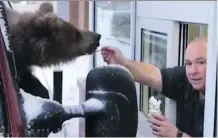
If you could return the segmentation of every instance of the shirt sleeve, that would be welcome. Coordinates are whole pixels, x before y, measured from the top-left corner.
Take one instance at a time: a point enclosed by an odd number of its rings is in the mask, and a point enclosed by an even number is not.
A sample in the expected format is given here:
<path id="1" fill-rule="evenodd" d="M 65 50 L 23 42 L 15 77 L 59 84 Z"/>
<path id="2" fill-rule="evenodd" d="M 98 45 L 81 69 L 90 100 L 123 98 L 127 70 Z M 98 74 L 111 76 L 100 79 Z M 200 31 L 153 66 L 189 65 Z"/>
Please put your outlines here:
<path id="1" fill-rule="evenodd" d="M 161 69 L 162 83 L 162 94 L 169 98 L 177 101 L 179 99 L 177 98 L 181 96 L 181 89 L 180 91 L 181 85 L 185 83 L 184 81 L 186 77 L 185 67 L 172 67 L 174 68 L 169 68 Z"/>

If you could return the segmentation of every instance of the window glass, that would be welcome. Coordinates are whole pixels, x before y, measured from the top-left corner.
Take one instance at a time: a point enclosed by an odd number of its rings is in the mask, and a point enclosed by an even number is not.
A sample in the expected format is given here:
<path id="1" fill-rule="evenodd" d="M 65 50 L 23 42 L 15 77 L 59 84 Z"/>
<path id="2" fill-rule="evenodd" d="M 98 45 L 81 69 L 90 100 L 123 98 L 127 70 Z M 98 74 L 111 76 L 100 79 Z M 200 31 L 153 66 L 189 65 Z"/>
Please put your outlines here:
<path id="1" fill-rule="evenodd" d="M 142 62 L 150 63 L 159 67 L 160 68 L 166 68 L 167 50 L 167 33 L 157 32 L 150 30 L 143 29 L 141 33 L 142 37 L 141 36 L 142 40 L 142 59 L 141 57 Z M 155 91 L 151 88 L 147 86 L 143 85 L 142 87 L 141 85 L 141 91 L 140 110 L 146 115 L 148 112 L 148 101 L 151 96 L 153 96 L 157 99 L 160 99 L 161 101 L 161 111 L 164 115 L 164 110 L 165 100 L 164 96 L 160 93 Z"/>
<path id="2" fill-rule="evenodd" d="M 188 44 L 190 42 L 197 37 L 207 37 L 208 33 L 208 29 L 207 25 L 199 24 L 188 24 Z"/>
<path id="3" fill-rule="evenodd" d="M 101 45 L 107 45 L 117 47 L 123 51 L 124 56 L 131 59 L 132 57 L 133 51 L 131 45 L 131 1 L 96 1 L 95 4 L 95 30 L 96 32 L 101 34 L 102 36 L 101 41 Z M 95 66 L 100 66 L 105 64 L 100 54 L 100 52 L 96 52 L 95 57 L 95 63 L 94 61 Z M 100 46 L 99 49 L 101 48 Z"/>

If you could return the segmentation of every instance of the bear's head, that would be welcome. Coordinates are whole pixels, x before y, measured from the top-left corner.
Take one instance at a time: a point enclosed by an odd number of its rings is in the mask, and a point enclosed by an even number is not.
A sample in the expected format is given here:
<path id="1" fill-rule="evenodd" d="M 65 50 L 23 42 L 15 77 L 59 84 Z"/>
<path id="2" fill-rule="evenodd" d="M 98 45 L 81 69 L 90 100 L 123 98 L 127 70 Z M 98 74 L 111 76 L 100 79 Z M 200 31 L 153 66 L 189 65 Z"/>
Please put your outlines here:
<path id="1" fill-rule="evenodd" d="M 96 50 L 99 45 L 101 35 L 93 32 L 87 31 L 83 31 L 77 28 L 72 24 L 68 22 L 57 16 L 54 12 L 52 3 L 44 2 L 39 7 L 35 12 L 19 12 L 12 9 L 6 9 L 6 13 L 8 21 L 12 40 L 11 45 L 14 49 L 15 57 L 16 62 L 20 68 L 33 65 L 40 66 L 44 66 L 57 65 L 61 63 L 64 63 L 82 55 L 91 54 Z"/>

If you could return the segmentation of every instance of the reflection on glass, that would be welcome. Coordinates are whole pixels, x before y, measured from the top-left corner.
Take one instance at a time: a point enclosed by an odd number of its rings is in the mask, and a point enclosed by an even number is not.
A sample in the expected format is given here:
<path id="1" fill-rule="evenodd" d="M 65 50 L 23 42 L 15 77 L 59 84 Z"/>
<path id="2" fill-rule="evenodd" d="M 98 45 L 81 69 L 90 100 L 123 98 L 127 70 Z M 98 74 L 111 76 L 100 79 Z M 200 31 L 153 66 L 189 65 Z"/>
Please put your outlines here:
<path id="1" fill-rule="evenodd" d="M 187 39 L 187 42 L 183 43 L 181 43 L 180 47 L 184 48 L 180 50 L 181 56 L 179 57 L 182 64 L 180 65 L 185 65 L 184 60 L 185 54 L 184 56 L 185 52 L 183 51 L 185 51 L 188 44 L 194 39 L 200 37 L 206 37 L 207 39 L 208 35 L 208 25 L 204 24 L 198 24 L 192 23 L 186 24 L 188 23 L 182 23 L 182 25 L 186 25 L 188 30 L 187 31 L 187 38 L 186 38 L 183 36 L 182 35 L 180 39 L 182 40 L 186 39 L 185 40 Z"/>
<path id="2" fill-rule="evenodd" d="M 207 37 L 208 35 L 208 27 L 207 25 L 199 24 L 188 24 L 188 43 L 192 41 L 194 39 L 198 37 Z"/>
<path id="3" fill-rule="evenodd" d="M 142 37 L 141 42 L 142 40 L 142 55 L 141 59 L 143 63 L 144 62 L 150 63 L 159 67 L 160 68 L 166 68 L 167 50 L 167 34 L 159 32 L 143 29 L 141 33 Z M 160 93 L 155 91 L 149 87 L 147 86 L 141 86 L 140 106 L 140 111 L 141 111 L 146 115 L 148 112 L 148 101 L 151 96 L 153 96 L 156 98 L 161 100 L 161 111 L 164 115 L 165 99 L 165 97 Z"/>
<path id="4" fill-rule="evenodd" d="M 112 46 L 117 47 L 122 50 L 125 57 L 130 58 L 132 57 L 132 49 L 130 45 L 131 37 L 130 39 L 131 29 L 131 2 L 129 1 L 96 1 L 95 8 L 95 30 L 96 32 L 101 34 L 102 36 L 101 41 L 101 45 L 108 45 Z M 95 62 L 95 66 L 100 66 L 105 64 L 101 57 L 100 53 L 99 51 L 96 55 Z M 100 46 L 99 49 L 101 48 Z"/>
<path id="5" fill-rule="evenodd" d="M 38 8 L 40 4 L 44 2 L 48 2 L 48 1 L 10 1 L 11 4 L 13 8 L 14 9 L 20 12 L 29 11 L 35 12 Z M 54 11 L 56 14 L 57 10 L 57 1 L 49 1 L 50 2 L 48 3 L 52 3 L 54 8 Z"/>

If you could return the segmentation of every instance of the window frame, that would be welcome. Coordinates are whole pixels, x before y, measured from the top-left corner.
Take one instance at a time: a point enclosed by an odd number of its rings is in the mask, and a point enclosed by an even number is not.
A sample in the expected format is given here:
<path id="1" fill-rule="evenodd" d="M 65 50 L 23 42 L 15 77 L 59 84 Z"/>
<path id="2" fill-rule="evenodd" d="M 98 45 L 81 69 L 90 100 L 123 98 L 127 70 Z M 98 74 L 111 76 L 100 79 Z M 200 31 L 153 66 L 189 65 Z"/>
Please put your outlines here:
<path id="1" fill-rule="evenodd" d="M 154 31 L 157 31 L 161 33 L 167 33 L 167 52 L 166 67 L 172 67 L 177 65 L 178 63 L 177 58 L 170 58 L 173 57 L 177 57 L 178 51 L 179 28 L 179 24 L 176 22 L 165 20 L 156 19 L 148 18 L 137 17 L 136 27 L 137 25 L 136 31 L 137 35 L 136 36 L 136 43 L 137 47 L 136 52 L 137 58 L 136 56 L 136 61 L 141 61 L 141 51 L 142 53 L 141 44 L 141 29 L 146 29 Z M 153 137 L 154 136 L 151 132 L 151 128 L 150 128 L 146 117 L 140 110 L 139 113 L 139 118 L 138 116 L 139 121 L 138 130 L 141 135 L 145 136 L 149 136 Z M 176 110 L 175 101 L 168 99 L 170 98 L 165 97 L 165 115 L 171 122 L 175 124 L 176 120 Z M 137 94 L 138 102 L 138 106 L 140 101 L 141 98 L 140 95 L 141 92 L 140 89 L 140 84 L 136 83 Z M 161 26 L 158 24 L 162 24 Z"/>
<path id="2" fill-rule="evenodd" d="M 204 132 L 203 136 L 206 137 L 210 137 L 214 135 L 214 131 L 215 127 L 214 125 L 215 109 L 216 81 L 216 75 L 213 75 L 217 73 L 217 66 L 216 64 L 218 60 L 217 57 L 218 52 L 217 39 L 217 1 L 216 1 L 212 3 L 214 4 L 211 9 L 209 19 L 210 19 L 208 25 L 208 40 L 207 59 L 207 69 L 206 74 L 207 72 L 206 81 L 205 102 L 204 121 Z"/>

